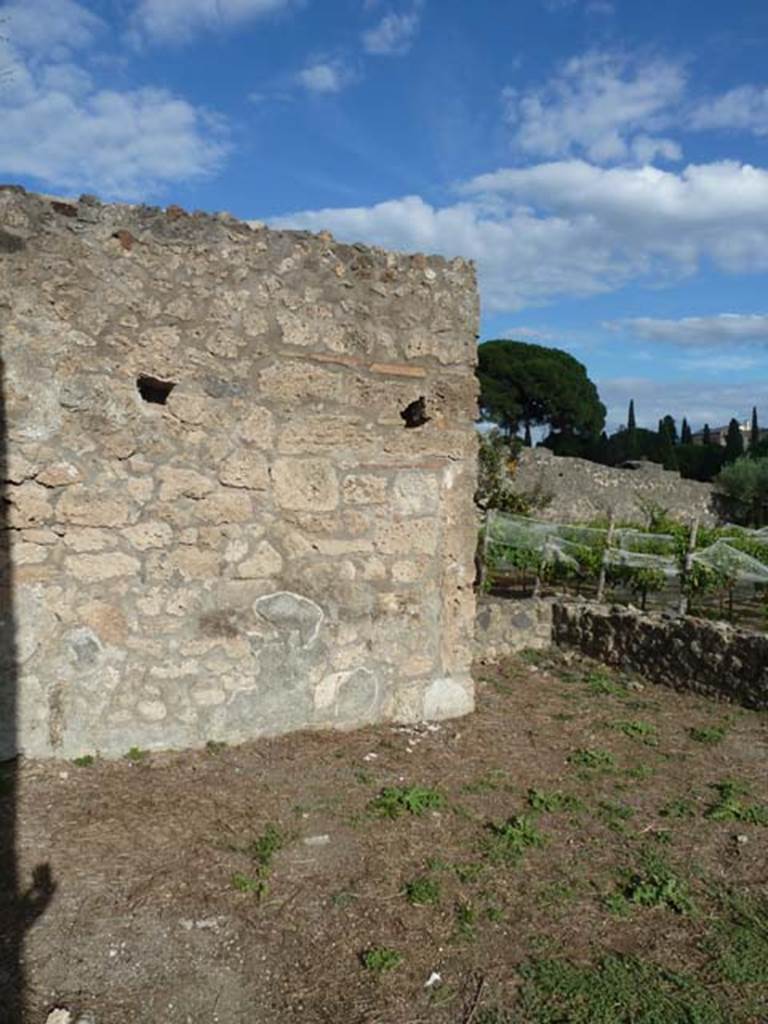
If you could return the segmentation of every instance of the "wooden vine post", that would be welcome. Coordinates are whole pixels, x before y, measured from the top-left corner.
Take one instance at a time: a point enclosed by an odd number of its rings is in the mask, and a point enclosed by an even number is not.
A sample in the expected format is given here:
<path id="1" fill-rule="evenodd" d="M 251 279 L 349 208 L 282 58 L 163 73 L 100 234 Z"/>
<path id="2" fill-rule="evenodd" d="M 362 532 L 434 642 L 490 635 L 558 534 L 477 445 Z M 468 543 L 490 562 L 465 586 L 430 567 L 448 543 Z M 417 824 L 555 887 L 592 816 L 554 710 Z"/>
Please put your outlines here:
<path id="1" fill-rule="evenodd" d="M 686 589 L 693 565 L 693 556 L 696 546 L 699 523 L 699 516 L 694 518 L 691 529 L 687 551 L 685 556 L 681 574 L 680 583 L 681 591 L 680 595 L 679 612 L 682 615 L 687 615 L 689 606 L 689 597 Z"/>
<path id="2" fill-rule="evenodd" d="M 610 516 L 605 548 L 603 552 L 597 586 L 596 599 L 597 602 L 602 602 L 604 595 L 606 581 L 609 552 L 612 546 L 615 526 L 615 512 L 612 508 Z"/>

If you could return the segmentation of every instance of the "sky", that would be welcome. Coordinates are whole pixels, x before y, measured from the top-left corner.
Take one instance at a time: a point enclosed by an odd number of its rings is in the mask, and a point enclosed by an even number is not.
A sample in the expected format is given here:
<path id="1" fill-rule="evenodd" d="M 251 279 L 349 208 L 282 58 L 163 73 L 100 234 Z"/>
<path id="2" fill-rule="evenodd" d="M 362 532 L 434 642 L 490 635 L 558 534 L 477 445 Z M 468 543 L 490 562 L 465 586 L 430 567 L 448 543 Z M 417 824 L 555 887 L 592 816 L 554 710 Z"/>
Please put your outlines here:
<path id="1" fill-rule="evenodd" d="M 747 418 L 756 404 L 762 424 L 768 425 L 768 7 L 765 0 L 345 0 L 0 0 L 0 180 L 46 192 L 228 212 L 281 227 L 328 229 L 339 239 L 472 258 L 477 263 L 482 307 L 481 339 L 510 337 L 565 349 L 585 364 L 606 405 L 610 428 L 625 422 L 629 399 L 634 398 L 638 424 L 653 427 L 666 412 L 697 427 Z"/>

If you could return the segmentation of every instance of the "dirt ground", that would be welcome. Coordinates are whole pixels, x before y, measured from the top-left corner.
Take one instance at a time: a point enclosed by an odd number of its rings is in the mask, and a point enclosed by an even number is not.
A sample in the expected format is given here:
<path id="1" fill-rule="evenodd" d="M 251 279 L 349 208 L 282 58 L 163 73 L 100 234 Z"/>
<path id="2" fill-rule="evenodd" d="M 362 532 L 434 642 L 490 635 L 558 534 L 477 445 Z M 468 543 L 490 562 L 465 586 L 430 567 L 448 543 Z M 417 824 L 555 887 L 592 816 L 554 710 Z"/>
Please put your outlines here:
<path id="1" fill-rule="evenodd" d="M 575 1010 L 550 1011 L 541 992 L 531 994 L 531 965 L 567 962 L 590 967 L 608 952 L 693 976 L 725 1016 L 603 1016 L 599 1021 L 758 1021 L 768 1019 L 768 998 L 758 979 L 713 971 L 715 936 L 729 893 L 757 900 L 768 888 L 767 828 L 743 809 L 768 803 L 768 716 L 643 684 L 572 657 L 530 654 L 496 666 L 478 664 L 478 713 L 462 720 L 415 728 L 383 726 L 346 734 L 312 733 L 193 753 L 152 755 L 89 764 L 26 762 L 19 766 L 18 878 L 28 885 L 40 864 L 49 865 L 52 900 L 25 937 L 26 1024 L 42 1024 L 55 1006 L 100 1024 L 491 1024 L 588 1020 Z M 731 780 L 731 813 L 711 816 L 722 781 Z M 653 882 L 653 857 L 663 857 L 665 876 Z"/>

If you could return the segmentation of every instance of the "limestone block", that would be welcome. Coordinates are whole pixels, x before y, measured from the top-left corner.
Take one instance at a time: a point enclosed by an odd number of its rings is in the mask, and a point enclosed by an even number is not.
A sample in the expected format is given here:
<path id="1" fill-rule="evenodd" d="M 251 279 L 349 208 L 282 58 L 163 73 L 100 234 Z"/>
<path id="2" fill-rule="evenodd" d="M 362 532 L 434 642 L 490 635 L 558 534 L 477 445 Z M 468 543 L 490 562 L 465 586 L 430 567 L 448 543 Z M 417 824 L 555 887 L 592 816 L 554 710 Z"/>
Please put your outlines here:
<path id="1" fill-rule="evenodd" d="M 65 559 L 65 571 L 72 574 L 75 578 L 87 583 L 94 582 L 99 582 L 117 577 L 137 575 L 142 564 L 136 559 L 123 553 L 114 552 L 106 554 L 93 554 L 71 555 Z"/>
<path id="2" fill-rule="evenodd" d="M 376 549 L 381 553 L 387 555 L 410 554 L 434 554 L 437 548 L 439 525 L 437 519 L 427 518 L 409 520 L 395 519 L 381 519 L 377 521 L 374 528 Z"/>
<path id="3" fill-rule="evenodd" d="M 310 511 L 329 511 L 337 508 L 339 497 L 338 482 L 335 470 L 331 462 L 326 459 L 300 459 L 278 459 L 272 468 L 271 473 L 276 503 L 282 508 L 291 510 Z"/>
<path id="4" fill-rule="evenodd" d="M 343 480 L 342 491 L 344 503 L 355 505 L 382 504 L 386 501 L 388 482 L 385 477 L 368 474 L 350 474 Z"/>
<path id="5" fill-rule="evenodd" d="M 474 709 L 474 698 L 473 685 L 470 678 L 456 678 L 448 677 L 436 679 L 431 683 L 424 694 L 423 703 L 423 713 L 422 717 L 426 720 L 439 720 L 462 716 L 471 713 Z"/>
<path id="6" fill-rule="evenodd" d="M 193 469 L 163 466 L 158 469 L 157 474 L 161 482 L 159 497 L 161 501 L 172 501 L 181 497 L 200 499 L 214 490 L 215 484 L 207 477 Z"/>
<path id="7" fill-rule="evenodd" d="M 142 551 L 152 548 L 160 548 L 170 546 L 173 536 L 173 531 L 169 524 L 158 520 L 143 521 L 131 527 L 125 528 L 122 532 L 134 547 Z"/>
<path id="8" fill-rule="evenodd" d="M 79 620 L 95 632 L 103 644 L 120 645 L 124 643 L 127 637 L 127 621 L 122 609 L 118 606 L 105 601 L 90 601 L 78 607 L 76 614 Z"/>
<path id="9" fill-rule="evenodd" d="M 106 530 L 89 527 L 72 527 L 67 529 L 62 538 L 64 545 L 79 553 L 86 552 L 99 551 L 114 545 L 115 537 L 112 533 Z"/>
<path id="10" fill-rule="evenodd" d="M 358 449 L 375 443 L 370 431 L 363 424 L 362 417 L 338 415 L 299 415 L 292 417 L 283 431 L 279 434 L 277 447 L 280 452 L 288 454 L 304 454 L 345 448 Z"/>
<path id="11" fill-rule="evenodd" d="M 138 511 L 133 502 L 109 492 L 95 489 L 82 484 L 75 484 L 64 491 L 56 505 L 56 521 L 77 526 L 96 527 L 121 527 L 135 521 L 138 515 Z"/>
<path id="12" fill-rule="evenodd" d="M 210 494 L 195 504 L 193 511 L 197 519 L 210 524 L 245 523 L 250 522 L 253 516 L 253 508 L 251 496 L 246 492 L 230 489 L 223 489 Z"/>
<path id="13" fill-rule="evenodd" d="M 49 499 L 50 495 L 46 488 L 31 481 L 27 481 L 19 485 L 6 487 L 5 499 L 8 503 L 7 521 L 10 526 L 16 528 L 25 528 L 43 525 L 53 520 L 53 507 Z"/>
<path id="14" fill-rule="evenodd" d="M 71 463 L 65 462 L 60 462 L 48 466 L 38 473 L 36 477 L 37 482 L 49 488 L 69 486 L 82 480 L 82 473 L 76 466 Z"/>
<path id="15" fill-rule="evenodd" d="M 437 480 L 434 476 L 426 475 L 422 470 L 400 471 L 395 478 L 393 489 L 393 507 L 399 514 L 418 516 L 428 515 L 437 511 L 439 500 L 439 485 Z"/>
<path id="16" fill-rule="evenodd" d="M 266 457 L 261 453 L 248 450 L 241 450 L 233 453 L 225 459 L 219 470 L 218 479 L 223 485 L 231 487 L 262 491 L 267 489 L 269 485 L 269 478 Z"/>
<path id="17" fill-rule="evenodd" d="M 275 576 L 281 571 L 283 564 L 282 556 L 267 540 L 260 542 L 252 556 L 238 565 L 236 571 L 237 577 L 245 579 Z"/>
<path id="18" fill-rule="evenodd" d="M 274 419 L 271 412 L 265 407 L 249 408 L 248 415 L 237 425 L 237 431 L 242 440 L 264 449 L 271 450 L 274 443 Z"/>
<path id="19" fill-rule="evenodd" d="M 183 547 L 174 551 L 168 556 L 165 564 L 170 573 L 178 571 L 184 579 L 204 579 L 218 576 L 220 571 L 220 557 L 215 551 L 207 550 L 199 550 L 193 547 Z"/>
<path id="20" fill-rule="evenodd" d="M 394 582 L 411 584 L 423 581 L 430 569 L 431 561 L 428 557 L 416 557 L 406 561 L 402 560 L 393 563 L 391 570 L 391 576 Z"/>
<path id="21" fill-rule="evenodd" d="M 218 404 L 215 400 L 205 395 L 191 394 L 179 390 L 179 388 L 174 388 L 167 400 L 167 408 L 174 417 L 183 423 L 195 426 L 206 424 L 213 424 L 217 422 Z"/>

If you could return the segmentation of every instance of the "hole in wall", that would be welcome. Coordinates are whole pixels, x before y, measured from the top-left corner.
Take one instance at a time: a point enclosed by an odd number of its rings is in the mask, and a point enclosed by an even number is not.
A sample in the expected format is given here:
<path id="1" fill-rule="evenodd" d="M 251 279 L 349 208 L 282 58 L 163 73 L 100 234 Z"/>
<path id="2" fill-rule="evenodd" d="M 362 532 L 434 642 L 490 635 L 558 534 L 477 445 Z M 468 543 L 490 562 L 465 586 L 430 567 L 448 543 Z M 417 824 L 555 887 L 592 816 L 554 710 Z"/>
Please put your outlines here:
<path id="1" fill-rule="evenodd" d="M 426 414 L 426 403 L 424 395 L 420 397 L 409 404 L 399 413 L 404 422 L 406 428 L 417 428 L 422 426 L 428 422 L 431 418 Z"/>
<path id="2" fill-rule="evenodd" d="M 149 403 L 165 405 L 171 392 L 176 387 L 176 382 L 166 381 L 147 375 L 142 374 L 137 377 L 136 384 L 137 388 L 141 397 L 144 401 Z"/>

